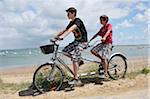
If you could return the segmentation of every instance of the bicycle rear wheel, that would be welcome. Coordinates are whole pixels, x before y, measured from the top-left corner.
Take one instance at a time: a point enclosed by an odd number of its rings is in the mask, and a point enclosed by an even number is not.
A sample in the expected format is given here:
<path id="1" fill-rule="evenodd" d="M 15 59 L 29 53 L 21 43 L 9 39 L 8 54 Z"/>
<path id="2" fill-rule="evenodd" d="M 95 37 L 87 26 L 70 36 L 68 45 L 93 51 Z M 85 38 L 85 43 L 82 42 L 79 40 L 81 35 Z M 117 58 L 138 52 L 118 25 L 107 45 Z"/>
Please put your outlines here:
<path id="1" fill-rule="evenodd" d="M 109 64 L 108 73 L 108 74 L 110 77 L 111 78 L 115 80 L 122 78 L 124 78 L 127 70 L 127 64 L 126 59 L 123 55 L 119 54 L 115 54 L 115 55 L 111 57 L 108 64 Z"/>
<path id="2" fill-rule="evenodd" d="M 64 78 L 63 73 L 63 72 L 56 64 L 54 67 L 54 64 L 45 63 L 47 64 L 44 64 L 38 67 L 34 74 L 33 79 L 33 83 L 36 88 L 38 91 L 43 93 L 44 92 L 50 91 L 53 90 L 59 90 L 62 84 Z"/>

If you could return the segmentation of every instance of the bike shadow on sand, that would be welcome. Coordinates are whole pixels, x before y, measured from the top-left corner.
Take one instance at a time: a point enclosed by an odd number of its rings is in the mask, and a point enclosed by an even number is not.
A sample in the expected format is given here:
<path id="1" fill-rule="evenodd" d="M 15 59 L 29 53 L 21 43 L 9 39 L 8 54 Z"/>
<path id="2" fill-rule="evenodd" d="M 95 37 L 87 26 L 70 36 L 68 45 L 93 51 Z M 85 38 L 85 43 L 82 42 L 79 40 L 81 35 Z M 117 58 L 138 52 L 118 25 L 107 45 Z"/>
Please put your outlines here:
<path id="1" fill-rule="evenodd" d="M 31 83 L 31 86 L 30 86 L 26 89 L 19 91 L 18 94 L 20 96 L 36 96 L 41 94 L 45 94 L 43 93 L 42 93 L 35 89 Z M 87 77 L 89 78 L 80 78 L 80 79 L 83 84 L 82 86 L 78 86 L 78 87 L 82 87 L 87 84 L 94 83 L 94 84 L 103 85 L 103 79 L 99 79 L 98 77 L 89 77 L 91 78 Z M 63 89 L 66 93 L 67 92 L 75 90 L 75 88 L 74 90 L 75 86 L 70 85 L 69 86 L 68 81 L 65 82 L 64 81 L 60 89 L 59 90 L 59 91 L 63 91 Z M 53 90 L 51 90 L 46 91 L 49 92 Z"/>

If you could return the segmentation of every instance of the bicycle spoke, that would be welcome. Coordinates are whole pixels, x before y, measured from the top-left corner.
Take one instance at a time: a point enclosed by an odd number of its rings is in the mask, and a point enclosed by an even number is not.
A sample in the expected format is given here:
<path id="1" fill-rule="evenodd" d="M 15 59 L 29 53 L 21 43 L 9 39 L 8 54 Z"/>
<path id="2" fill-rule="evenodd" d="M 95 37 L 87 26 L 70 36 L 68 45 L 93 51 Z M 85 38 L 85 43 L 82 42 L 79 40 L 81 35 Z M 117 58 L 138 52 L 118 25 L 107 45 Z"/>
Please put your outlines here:
<path id="1" fill-rule="evenodd" d="M 54 70 L 53 67 L 50 63 L 49 65 L 43 65 L 38 68 L 34 74 L 34 76 L 33 81 L 35 86 L 40 92 L 44 92 L 52 90 L 58 90 L 62 84 L 63 78 L 62 72 L 60 68 L 57 67 L 56 69 L 56 66 Z"/>
<path id="2" fill-rule="evenodd" d="M 127 65 L 125 60 L 124 57 L 123 57 L 120 55 L 114 55 L 109 61 L 109 65 L 108 72 L 109 76 L 113 79 L 118 79 L 124 77 L 125 73 L 126 73 Z"/>

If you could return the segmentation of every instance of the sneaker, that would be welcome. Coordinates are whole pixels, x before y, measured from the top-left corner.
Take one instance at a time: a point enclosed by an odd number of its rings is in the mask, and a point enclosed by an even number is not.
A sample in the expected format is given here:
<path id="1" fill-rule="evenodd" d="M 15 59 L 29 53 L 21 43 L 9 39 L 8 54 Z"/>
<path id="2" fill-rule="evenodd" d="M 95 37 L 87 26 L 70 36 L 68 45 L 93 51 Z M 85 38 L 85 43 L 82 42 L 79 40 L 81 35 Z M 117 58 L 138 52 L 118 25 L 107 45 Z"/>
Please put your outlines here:
<path id="1" fill-rule="evenodd" d="M 107 73 L 103 74 L 105 75 L 104 81 L 110 81 L 109 77 Z"/>
<path id="2" fill-rule="evenodd" d="M 74 80 L 70 82 L 67 83 L 70 85 L 79 86 L 83 86 L 83 84 L 79 79 L 75 80 L 77 79 Z"/>
<path id="3" fill-rule="evenodd" d="M 105 75 L 99 75 L 98 77 L 101 79 L 105 79 Z"/>
<path id="4" fill-rule="evenodd" d="M 101 79 L 104 79 L 105 78 L 104 71 L 103 67 L 99 67 L 98 72 L 99 72 L 99 76 L 97 76 Z"/>
<path id="5" fill-rule="evenodd" d="M 83 65 L 84 63 L 84 61 L 82 60 L 79 61 L 79 66 Z"/>
<path id="6" fill-rule="evenodd" d="M 100 79 L 104 81 L 110 81 L 109 76 L 106 74 L 102 74 L 98 76 L 99 78 Z"/>

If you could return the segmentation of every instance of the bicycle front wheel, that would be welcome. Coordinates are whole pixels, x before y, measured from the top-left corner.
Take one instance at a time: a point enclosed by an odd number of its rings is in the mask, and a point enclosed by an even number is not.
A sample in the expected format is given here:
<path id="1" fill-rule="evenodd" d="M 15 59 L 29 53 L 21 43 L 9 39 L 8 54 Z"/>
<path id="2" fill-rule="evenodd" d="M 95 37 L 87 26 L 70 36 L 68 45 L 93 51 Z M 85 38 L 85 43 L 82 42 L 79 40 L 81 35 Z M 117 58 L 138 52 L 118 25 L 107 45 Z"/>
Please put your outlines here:
<path id="1" fill-rule="evenodd" d="M 54 67 L 54 64 L 45 63 L 47 64 L 44 64 L 38 67 L 34 74 L 33 79 L 33 83 L 36 88 L 38 91 L 43 93 L 44 92 L 50 91 L 53 90 L 59 90 L 62 84 L 64 76 L 63 78 L 63 72 L 56 64 Z"/>
<path id="2" fill-rule="evenodd" d="M 115 80 L 122 78 L 124 78 L 127 70 L 127 64 L 126 59 L 123 55 L 119 54 L 115 54 L 115 55 L 111 57 L 109 61 L 108 74 L 110 77 L 111 78 Z"/>

